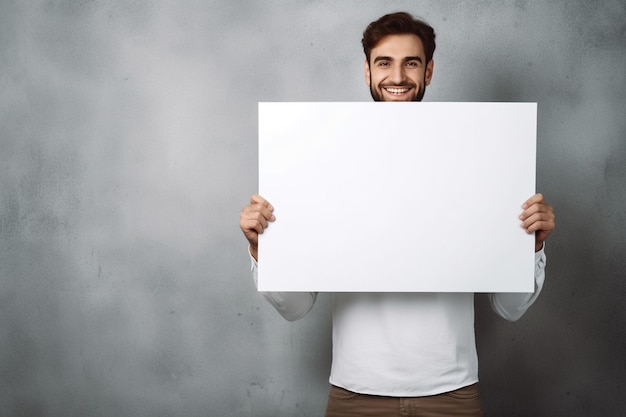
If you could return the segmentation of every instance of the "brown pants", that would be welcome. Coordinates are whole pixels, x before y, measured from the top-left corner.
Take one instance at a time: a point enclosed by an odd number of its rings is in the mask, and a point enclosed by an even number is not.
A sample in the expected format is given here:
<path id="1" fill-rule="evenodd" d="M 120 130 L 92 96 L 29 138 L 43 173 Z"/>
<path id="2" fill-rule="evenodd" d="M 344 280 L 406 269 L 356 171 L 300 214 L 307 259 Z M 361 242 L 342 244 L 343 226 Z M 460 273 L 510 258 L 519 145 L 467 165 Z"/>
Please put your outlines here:
<path id="1" fill-rule="evenodd" d="M 365 416 L 388 417 L 437 417 L 462 416 L 481 417 L 482 413 L 478 385 L 474 384 L 451 392 L 436 395 L 423 397 L 389 397 L 359 394 L 331 385 L 326 413 L 325 417 L 361 417 Z"/>

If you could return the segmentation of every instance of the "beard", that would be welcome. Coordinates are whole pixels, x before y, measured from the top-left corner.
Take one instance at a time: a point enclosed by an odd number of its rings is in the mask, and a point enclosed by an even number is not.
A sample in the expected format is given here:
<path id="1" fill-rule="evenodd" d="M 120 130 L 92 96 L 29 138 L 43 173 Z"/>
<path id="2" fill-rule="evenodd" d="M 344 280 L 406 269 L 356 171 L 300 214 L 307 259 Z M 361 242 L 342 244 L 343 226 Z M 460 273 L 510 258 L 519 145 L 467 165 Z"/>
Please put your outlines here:
<path id="1" fill-rule="evenodd" d="M 385 101 L 382 96 L 373 86 L 370 74 L 370 92 L 372 97 L 374 101 L 380 102 Z M 425 93 L 426 85 L 426 81 L 424 77 L 423 83 L 424 87 L 418 90 L 411 100 L 411 101 L 418 102 L 422 101 L 423 97 Z M 400 85 L 394 87 L 402 87 L 417 88 L 417 86 L 410 84 L 412 85 Z M 381 90 L 383 88 L 381 85 Z"/>

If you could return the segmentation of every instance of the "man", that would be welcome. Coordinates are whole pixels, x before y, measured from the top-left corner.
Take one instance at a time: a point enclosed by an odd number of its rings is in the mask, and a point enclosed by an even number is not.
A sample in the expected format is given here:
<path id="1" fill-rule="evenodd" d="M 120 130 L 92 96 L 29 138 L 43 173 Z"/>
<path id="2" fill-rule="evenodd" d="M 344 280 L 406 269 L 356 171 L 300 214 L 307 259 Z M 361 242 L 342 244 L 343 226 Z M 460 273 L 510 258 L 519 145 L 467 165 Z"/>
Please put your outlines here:
<path id="1" fill-rule="evenodd" d="M 478 367 L 475 343 L 473 293 L 418 293 L 388 294 L 339 293 L 333 295 L 333 358 L 330 378 L 331 388 L 325 416 L 482 416 L 477 384 Z M 375 101 L 420 101 L 432 79 L 434 66 L 435 34 L 431 27 L 406 13 L 395 13 L 382 17 L 368 26 L 362 39 L 365 55 L 365 80 Z M 554 228 L 554 211 L 538 193 L 523 203 L 520 216 L 521 226 L 526 232 L 535 234 L 536 263 L 535 274 L 535 292 L 528 294 L 488 294 L 494 311 L 509 321 L 517 320 L 534 303 L 543 285 L 545 264 L 544 241 Z M 255 194 L 241 212 L 240 226 L 250 245 L 255 282 L 258 256 L 258 236 L 275 219 L 272 204 Z M 316 301 L 316 293 L 263 293 L 264 297 L 288 320 L 296 320 L 306 315 Z M 488 217 L 489 202 L 474 202 L 484 205 Z"/>

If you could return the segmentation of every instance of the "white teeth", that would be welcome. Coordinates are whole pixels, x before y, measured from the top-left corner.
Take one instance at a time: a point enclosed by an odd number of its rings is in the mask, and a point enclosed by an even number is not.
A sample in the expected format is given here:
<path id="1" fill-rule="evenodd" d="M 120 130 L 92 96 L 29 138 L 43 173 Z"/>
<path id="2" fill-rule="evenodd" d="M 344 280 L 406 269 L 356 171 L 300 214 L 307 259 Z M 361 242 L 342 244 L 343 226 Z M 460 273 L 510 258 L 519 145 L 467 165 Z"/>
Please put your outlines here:
<path id="1" fill-rule="evenodd" d="M 400 94 L 409 91 L 409 89 L 407 88 L 386 88 L 387 91 L 393 94 Z"/>

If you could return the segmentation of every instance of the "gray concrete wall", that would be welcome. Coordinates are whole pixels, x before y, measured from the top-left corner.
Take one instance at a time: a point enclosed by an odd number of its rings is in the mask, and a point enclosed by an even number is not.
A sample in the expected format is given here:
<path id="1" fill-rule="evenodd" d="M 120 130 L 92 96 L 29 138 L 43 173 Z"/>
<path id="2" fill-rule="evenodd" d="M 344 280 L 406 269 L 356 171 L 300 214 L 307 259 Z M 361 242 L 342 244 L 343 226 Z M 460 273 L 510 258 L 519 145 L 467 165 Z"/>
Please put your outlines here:
<path id="1" fill-rule="evenodd" d="M 0 416 L 320 416 L 324 409 L 330 358 L 329 295 L 322 295 L 313 312 L 299 323 L 285 323 L 256 293 L 250 278 L 245 242 L 238 228 L 239 209 L 256 189 L 256 106 L 259 101 L 369 101 L 363 79 L 360 37 L 365 25 L 385 12 L 405 9 L 428 19 L 438 31 L 435 74 L 425 98 L 430 101 L 535 101 L 539 103 L 538 190 L 546 194 L 558 213 L 558 228 L 548 244 L 548 278 L 541 299 L 519 323 L 510 324 L 492 315 L 482 296 L 477 296 L 477 330 L 485 414 L 489 416 L 623 415 L 625 378 L 626 212 L 626 9 L 622 0 L 588 1 L 266 1 L 0 1 Z"/>

